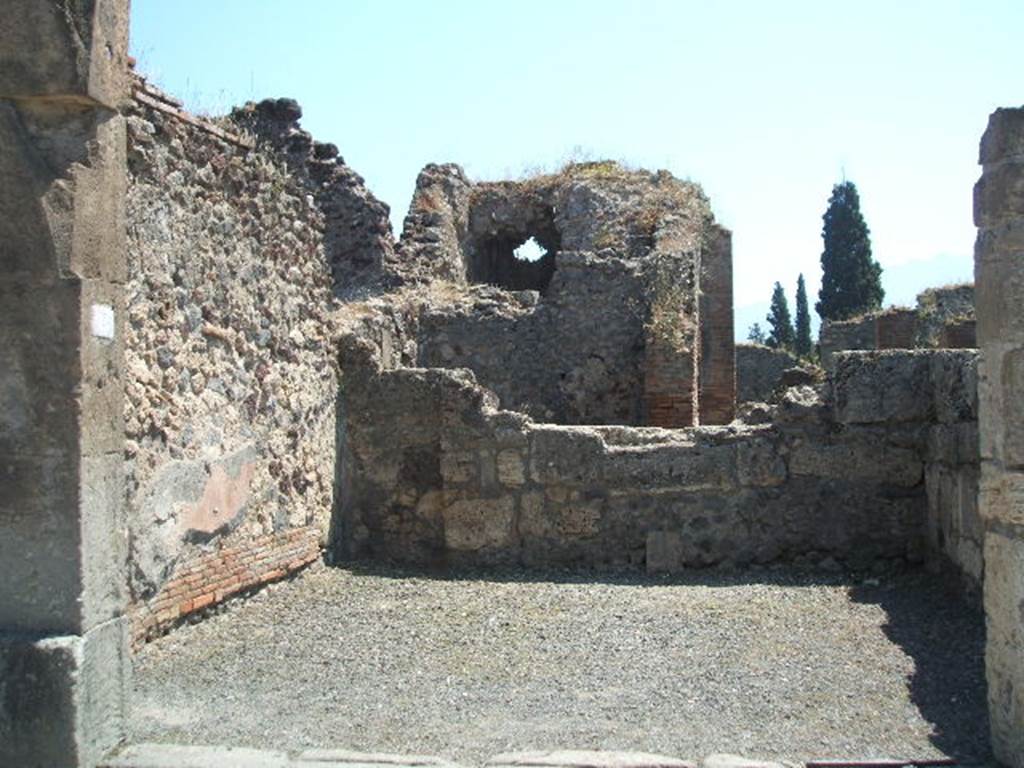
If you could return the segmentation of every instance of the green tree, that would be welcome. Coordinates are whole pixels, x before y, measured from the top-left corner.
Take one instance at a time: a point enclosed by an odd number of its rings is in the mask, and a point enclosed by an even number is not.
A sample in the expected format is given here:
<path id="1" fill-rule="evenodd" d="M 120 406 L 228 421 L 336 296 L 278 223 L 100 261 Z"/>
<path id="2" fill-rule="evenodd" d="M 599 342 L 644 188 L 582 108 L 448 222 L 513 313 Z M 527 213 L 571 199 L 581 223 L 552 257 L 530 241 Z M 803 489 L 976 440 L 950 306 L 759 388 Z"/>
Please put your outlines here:
<path id="1" fill-rule="evenodd" d="M 881 306 L 884 295 L 880 279 L 881 267 L 872 257 L 869 230 L 860 211 L 859 196 L 855 185 L 848 180 L 834 186 L 823 220 L 824 224 L 822 232 L 824 247 L 821 257 L 823 275 L 816 310 L 823 319 L 837 320 L 850 318 Z"/>
<path id="2" fill-rule="evenodd" d="M 794 331 L 787 300 L 780 282 L 775 282 L 769 313 L 767 317 L 771 330 L 766 341 L 767 345 L 774 348 L 792 349 L 794 341 Z"/>
<path id="3" fill-rule="evenodd" d="M 798 278 L 796 294 L 795 327 L 795 338 L 794 349 L 799 356 L 805 358 L 810 357 L 813 347 L 807 296 L 804 278 L 801 272 Z"/>
<path id="4" fill-rule="evenodd" d="M 765 334 L 759 323 L 755 322 L 750 327 L 748 331 L 747 340 L 753 343 L 761 344 L 765 344 L 766 338 Z"/>

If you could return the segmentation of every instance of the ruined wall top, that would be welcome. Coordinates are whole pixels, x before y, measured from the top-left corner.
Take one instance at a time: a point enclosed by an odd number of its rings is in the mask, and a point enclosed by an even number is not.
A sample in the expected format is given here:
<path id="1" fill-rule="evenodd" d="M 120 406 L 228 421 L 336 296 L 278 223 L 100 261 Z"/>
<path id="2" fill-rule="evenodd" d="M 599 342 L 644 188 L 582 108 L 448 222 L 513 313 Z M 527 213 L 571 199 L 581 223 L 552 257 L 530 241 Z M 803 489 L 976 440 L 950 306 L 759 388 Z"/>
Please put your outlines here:
<path id="1" fill-rule="evenodd" d="M 562 250 L 600 253 L 632 260 L 659 253 L 697 253 L 702 248 L 708 226 L 714 221 L 708 201 L 699 185 L 677 179 L 666 171 L 634 171 L 610 161 L 574 163 L 557 172 L 519 181 L 471 182 L 457 164 L 427 165 L 419 176 L 401 240 L 403 267 L 409 274 L 472 282 L 502 282 L 494 273 L 518 246 L 532 237 L 548 256 Z M 522 275 L 506 288 L 533 287 L 531 275 Z"/>

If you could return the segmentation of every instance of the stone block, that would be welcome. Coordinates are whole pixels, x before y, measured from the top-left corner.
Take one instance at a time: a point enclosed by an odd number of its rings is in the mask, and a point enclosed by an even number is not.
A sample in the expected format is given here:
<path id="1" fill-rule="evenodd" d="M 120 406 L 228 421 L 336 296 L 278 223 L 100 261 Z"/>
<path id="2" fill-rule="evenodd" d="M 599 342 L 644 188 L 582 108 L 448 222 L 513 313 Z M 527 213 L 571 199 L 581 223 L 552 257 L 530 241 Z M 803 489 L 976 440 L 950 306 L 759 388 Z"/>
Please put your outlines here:
<path id="1" fill-rule="evenodd" d="M 125 498 L 123 454 L 118 453 L 82 458 L 80 468 L 80 548 L 81 568 L 79 594 L 81 617 L 81 629 L 85 630 L 123 614 L 127 604 L 128 562 L 129 557 Z"/>
<path id="2" fill-rule="evenodd" d="M 447 451 L 441 454 L 440 465 L 441 477 L 446 484 L 462 484 L 474 481 L 477 476 L 477 465 L 476 456 L 473 452 L 459 451 Z"/>
<path id="3" fill-rule="evenodd" d="M 103 760 L 98 768 L 290 768 L 293 764 L 284 752 L 235 747 L 143 743 L 126 746 L 116 754 Z"/>
<path id="4" fill-rule="evenodd" d="M 989 462 L 984 462 L 982 466 L 979 493 L 979 506 L 983 520 L 987 522 L 1024 526 L 1024 472 L 1009 471 Z"/>
<path id="5" fill-rule="evenodd" d="M 445 539 L 446 547 L 457 550 L 476 550 L 506 546 L 510 543 L 515 507 L 515 499 L 511 495 L 494 499 L 464 499 L 453 502 L 443 512 Z"/>
<path id="6" fill-rule="evenodd" d="M 955 432 L 956 456 L 958 464 L 977 465 L 980 459 L 979 440 L 979 424 L 975 421 L 961 423 L 954 426 Z"/>
<path id="7" fill-rule="evenodd" d="M 564 427 L 549 425 L 533 427 L 530 432 L 531 457 L 530 474 L 533 481 L 546 484 L 585 485 L 602 477 L 606 449 L 600 436 L 596 431 L 583 427 Z"/>
<path id="8" fill-rule="evenodd" d="M 932 415 L 932 401 L 930 361 L 927 353 L 896 351 L 881 352 L 849 352 L 836 355 L 833 374 L 836 420 L 844 424 L 920 421 L 929 421 Z"/>
<path id="9" fill-rule="evenodd" d="M 124 0 L 65 0 L 43 3 L 32 0 L 10 0 L 5 7 L 5 23 L 0 30 L 0 98 L 69 97 L 92 99 L 115 109 L 127 95 L 128 3 Z"/>
<path id="10" fill-rule="evenodd" d="M 0 457 L 0 521 L 5 525 L 0 540 L 0 627 L 30 633 L 79 634 L 122 613 L 126 602 L 127 541 L 123 513 L 123 459 L 120 453 L 79 459 L 55 454 L 44 457 Z"/>
<path id="11" fill-rule="evenodd" d="M 455 764 L 438 757 L 410 754 L 366 753 L 337 749 L 315 749 L 301 752 L 295 760 L 299 763 L 314 763 L 308 768 L 326 768 L 346 766 L 353 768 L 357 766 L 398 766 L 402 768 L 426 767 L 449 768 L 456 768 Z"/>
<path id="12" fill-rule="evenodd" d="M 1024 652 L 1024 612 L 1020 609 L 1024 602 L 1024 538 L 1014 538 L 990 531 L 985 538 L 985 567 L 984 602 L 987 622 L 986 671 L 988 684 L 989 714 L 993 749 L 997 758 L 1008 766 L 1024 766 Z"/>
<path id="13" fill-rule="evenodd" d="M 1010 250 L 999 243 L 993 235 L 984 232 L 979 234 L 975 249 L 976 336 L 979 348 L 997 340 L 1003 343 L 1024 342 L 1024 316 L 1018 311 L 1024 296 L 1024 245 Z"/>
<path id="14" fill-rule="evenodd" d="M 520 452 L 513 450 L 502 450 L 497 455 L 497 472 L 500 483 L 507 486 L 518 486 L 525 483 L 525 464 Z"/>
<path id="15" fill-rule="evenodd" d="M 746 486 L 778 486 L 786 480 L 787 468 L 777 445 L 770 440 L 759 438 L 751 438 L 737 443 L 737 465 L 739 482 Z"/>
<path id="16" fill-rule="evenodd" d="M 682 567 L 684 552 L 682 537 L 680 533 L 675 531 L 652 531 L 647 534 L 646 543 L 646 570 L 648 574 L 667 573 L 673 573 L 679 571 Z"/>
<path id="17" fill-rule="evenodd" d="M 977 421 L 977 363 L 978 353 L 974 351 L 937 350 L 931 353 L 931 381 L 936 420 L 945 423 Z"/>
<path id="18" fill-rule="evenodd" d="M 983 403 L 979 416 L 980 450 L 982 458 L 996 460 L 1009 467 L 1024 467 L 1024 400 L 1020 396 L 1020 387 L 1024 387 L 1024 345 L 1010 345 L 993 343 L 987 345 L 981 371 L 981 382 L 978 394 Z"/>
<path id="19" fill-rule="evenodd" d="M 0 393 L 0 453 L 34 455 L 39 456 L 73 450 L 77 453 L 77 432 L 81 404 L 76 396 L 80 379 L 79 332 L 80 287 L 69 282 L 46 287 L 0 280 Z"/>
<path id="20" fill-rule="evenodd" d="M 952 425 L 939 424 L 932 427 L 928 430 L 927 462 L 932 463 L 939 463 L 947 465 L 954 465 L 957 461 L 957 429 Z"/>
<path id="21" fill-rule="evenodd" d="M 511 768 L 695 768 L 694 764 L 680 759 L 650 753 L 576 750 L 557 750 L 559 751 L 503 753 L 493 757 L 484 764 L 488 768 L 506 767 Z"/>
<path id="22" fill-rule="evenodd" d="M 787 768 L 783 763 L 755 760 L 732 754 L 712 754 L 705 758 L 701 763 L 702 768 Z"/>
<path id="23" fill-rule="evenodd" d="M 0 455 L 0 522 L 4 526 L 0 541 L 0 626 L 10 631 L 45 634 L 79 634 L 82 617 L 79 603 L 81 564 L 81 533 L 77 518 L 79 497 L 77 456 L 70 452 L 64 455 L 56 453 L 37 457 L 29 455 Z"/>
<path id="24" fill-rule="evenodd" d="M 0 679 L 4 684 L 4 695 L 0 697 L 0 766 L 46 766 L 50 768 L 77 768 L 84 765 L 94 765 L 121 740 L 125 721 L 131 662 L 127 655 L 127 622 L 122 618 L 97 627 L 84 636 L 62 636 L 33 639 L 22 636 L 0 636 Z"/>
<path id="25" fill-rule="evenodd" d="M 548 512 L 559 536 L 568 539 L 595 537 L 601 531 L 601 508 L 599 502 L 574 499 L 560 505 L 548 505 Z"/>
<path id="26" fill-rule="evenodd" d="M 789 459 L 789 470 L 792 475 L 801 475 L 863 483 L 882 483 L 895 486 L 913 487 L 922 481 L 923 464 L 916 451 L 880 444 L 878 436 L 869 432 L 843 436 L 830 443 L 804 440 L 792 447 Z"/>
<path id="27" fill-rule="evenodd" d="M 1024 217 L 1024 157 L 1017 161 L 1012 161 L 986 168 L 984 173 L 974 187 L 974 221 L 976 226 L 981 227 L 995 226 L 1010 219 Z"/>
<path id="28" fill-rule="evenodd" d="M 999 108 L 990 115 L 987 127 L 980 142 L 979 159 L 980 164 L 989 164 L 1013 157 L 1024 157 L 1024 108 Z"/>
<path id="29" fill-rule="evenodd" d="M 692 443 L 682 441 L 612 452 L 604 463 L 602 479 L 606 487 L 658 487 L 663 490 L 678 489 L 718 489 L 735 487 L 738 483 L 737 474 L 737 442 L 726 442 L 719 444 L 698 442 Z"/>
<path id="30" fill-rule="evenodd" d="M 88 162 L 73 165 L 69 173 L 74 190 L 74 212 L 69 264 L 71 271 L 82 278 L 121 284 L 127 279 L 127 227 L 125 209 L 127 188 L 126 163 L 126 131 L 124 118 L 120 116 L 98 115 L 93 123 L 82 126 L 89 149 Z"/>

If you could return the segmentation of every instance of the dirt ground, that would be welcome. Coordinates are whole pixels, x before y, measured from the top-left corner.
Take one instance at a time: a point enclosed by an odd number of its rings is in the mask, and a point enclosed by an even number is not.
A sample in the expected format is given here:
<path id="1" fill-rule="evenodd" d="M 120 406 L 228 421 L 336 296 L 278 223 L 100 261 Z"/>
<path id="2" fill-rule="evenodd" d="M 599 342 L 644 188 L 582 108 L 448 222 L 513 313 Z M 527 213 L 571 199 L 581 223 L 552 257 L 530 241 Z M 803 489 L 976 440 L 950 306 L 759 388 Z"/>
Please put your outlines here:
<path id="1" fill-rule="evenodd" d="M 673 580 L 618 573 L 461 573 L 442 577 L 377 569 L 317 568 L 150 644 L 137 654 L 132 735 L 137 740 L 292 749 L 327 747 L 434 754 L 472 765 L 503 751 L 553 748 L 641 750 L 696 760 L 716 751 L 789 761 L 831 757 L 956 758 L 967 765 L 988 761 L 983 660 L 984 620 L 979 609 L 922 572 L 871 578 L 797 571 L 697 572 Z"/>

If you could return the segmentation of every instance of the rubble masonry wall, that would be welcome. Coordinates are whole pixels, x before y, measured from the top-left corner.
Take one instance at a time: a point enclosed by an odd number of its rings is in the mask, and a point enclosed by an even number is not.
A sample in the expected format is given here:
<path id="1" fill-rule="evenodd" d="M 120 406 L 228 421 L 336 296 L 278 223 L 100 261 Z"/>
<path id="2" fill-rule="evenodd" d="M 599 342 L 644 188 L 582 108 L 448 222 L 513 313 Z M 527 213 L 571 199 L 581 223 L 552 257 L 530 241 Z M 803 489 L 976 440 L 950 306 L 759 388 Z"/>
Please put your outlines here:
<path id="1" fill-rule="evenodd" d="M 286 575 L 320 556 L 334 501 L 335 405 L 338 381 L 331 339 L 338 283 L 363 268 L 380 268 L 384 249 L 371 259 L 359 243 L 373 237 L 390 237 L 386 208 L 373 200 L 330 145 L 317 144 L 297 126 L 298 106 L 286 100 L 249 105 L 212 132 L 208 122 L 184 119 L 152 88 L 136 80 L 136 97 L 128 111 L 128 252 L 125 431 L 134 635 L 138 640 L 230 596 Z"/>

